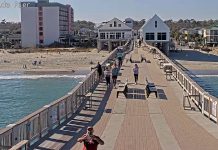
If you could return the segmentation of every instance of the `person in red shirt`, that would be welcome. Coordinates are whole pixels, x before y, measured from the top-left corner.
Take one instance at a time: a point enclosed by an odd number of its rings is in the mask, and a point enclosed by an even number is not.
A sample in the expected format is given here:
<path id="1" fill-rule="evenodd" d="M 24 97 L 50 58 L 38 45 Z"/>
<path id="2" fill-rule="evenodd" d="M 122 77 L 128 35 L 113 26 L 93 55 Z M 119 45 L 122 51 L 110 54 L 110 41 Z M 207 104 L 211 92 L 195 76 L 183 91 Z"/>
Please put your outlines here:
<path id="1" fill-rule="evenodd" d="M 93 127 L 88 127 L 87 129 L 87 133 L 85 134 L 76 141 L 81 143 L 82 141 L 84 144 L 83 150 L 97 150 L 97 148 L 99 144 L 102 145 L 104 144 L 104 141 L 97 136 L 93 134 L 94 132 L 94 131 Z"/>

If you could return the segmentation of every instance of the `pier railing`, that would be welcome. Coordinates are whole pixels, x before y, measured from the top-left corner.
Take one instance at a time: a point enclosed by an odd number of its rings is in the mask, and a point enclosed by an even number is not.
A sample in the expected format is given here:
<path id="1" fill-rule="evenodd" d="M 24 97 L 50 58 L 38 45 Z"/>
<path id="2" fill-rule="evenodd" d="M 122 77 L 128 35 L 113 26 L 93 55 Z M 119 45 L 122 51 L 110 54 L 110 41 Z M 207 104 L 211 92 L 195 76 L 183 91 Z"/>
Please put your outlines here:
<path id="1" fill-rule="evenodd" d="M 158 48 L 148 45 L 147 44 L 148 48 L 153 49 L 153 54 L 156 55 L 154 58 L 157 56 L 161 59 L 162 59 L 164 63 L 170 63 L 172 66 L 172 72 L 173 76 L 179 84 L 183 89 L 184 91 L 190 98 L 196 104 L 203 114 L 209 118 L 211 120 L 218 123 L 218 105 L 217 107 L 218 98 L 215 97 L 211 95 L 198 85 L 187 73 L 178 66 L 163 53 Z"/>
<path id="2" fill-rule="evenodd" d="M 0 149 L 8 149 L 17 144 L 19 144 L 23 141 L 28 141 L 28 147 L 30 145 L 31 145 L 47 134 L 48 132 L 56 127 L 72 116 L 81 106 L 84 101 L 84 97 L 76 96 L 79 95 L 85 95 L 91 91 L 96 87 L 98 83 L 98 79 L 97 70 L 93 69 L 90 74 L 72 90 L 68 94 L 61 98 L 55 101 L 48 105 L 47 105 L 33 113 L 20 120 L 14 124 L 12 124 L 3 129 L 0 129 Z M 117 48 L 110 53 L 110 55 L 100 64 L 104 65 L 109 61 L 115 58 L 117 53 Z M 132 48 L 132 41 L 128 41 L 123 47 L 127 50 L 127 48 Z M 27 146 L 26 142 L 24 146 Z"/>

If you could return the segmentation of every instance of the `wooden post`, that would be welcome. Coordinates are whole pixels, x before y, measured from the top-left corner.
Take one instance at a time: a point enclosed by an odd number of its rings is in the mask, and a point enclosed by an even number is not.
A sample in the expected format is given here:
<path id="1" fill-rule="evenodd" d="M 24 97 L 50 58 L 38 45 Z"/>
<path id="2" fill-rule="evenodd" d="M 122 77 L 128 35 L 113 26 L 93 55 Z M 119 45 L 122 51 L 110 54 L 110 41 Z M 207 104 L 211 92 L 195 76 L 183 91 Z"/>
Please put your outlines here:
<path id="1" fill-rule="evenodd" d="M 201 97 L 202 105 L 202 114 L 204 114 L 204 93 L 202 93 L 202 99 Z"/>
<path id="2" fill-rule="evenodd" d="M 42 136 L 41 131 L 42 130 L 41 125 L 41 114 L 39 114 L 38 119 L 38 126 L 39 138 L 43 137 Z"/>
<path id="3" fill-rule="evenodd" d="M 57 117 L 58 125 L 60 125 L 60 105 L 59 107 L 60 103 L 58 103 L 57 108 Z"/>

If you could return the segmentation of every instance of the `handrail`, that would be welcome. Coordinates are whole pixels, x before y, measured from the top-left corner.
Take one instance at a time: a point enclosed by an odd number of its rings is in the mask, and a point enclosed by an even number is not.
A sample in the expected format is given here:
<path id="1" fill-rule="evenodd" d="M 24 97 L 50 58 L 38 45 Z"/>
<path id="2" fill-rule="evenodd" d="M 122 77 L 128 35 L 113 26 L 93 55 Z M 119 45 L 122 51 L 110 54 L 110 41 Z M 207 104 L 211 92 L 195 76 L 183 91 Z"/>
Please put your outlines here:
<path id="1" fill-rule="evenodd" d="M 20 142 L 8 150 L 19 150 L 24 148 L 26 150 L 28 149 L 28 140 L 24 140 Z"/>
<path id="2" fill-rule="evenodd" d="M 191 98 L 198 107 L 201 110 L 202 114 L 206 115 L 208 118 L 218 123 L 218 108 L 217 104 L 218 98 L 215 97 L 211 95 L 207 92 L 201 87 L 185 72 L 180 68 L 171 60 L 163 53 L 157 48 L 152 46 L 145 43 L 149 48 L 152 48 L 156 50 L 155 54 L 158 54 L 162 59 L 163 57 L 164 61 L 171 64 L 173 69 L 173 76 L 177 81 L 184 91 L 191 95 L 199 95 L 199 97 L 193 97 Z"/>
<path id="3" fill-rule="evenodd" d="M 49 131 L 53 129 L 64 121 L 72 116 L 81 106 L 85 97 L 79 97 L 76 95 L 84 95 L 88 93 L 98 85 L 97 69 L 94 69 L 74 88 L 66 95 L 43 107 L 20 120 L 13 124 L 3 129 L 0 129 L 0 147 L 11 147 L 15 145 L 24 140 L 28 140 L 28 146 L 42 137 L 46 135 Z M 115 49 L 101 63 L 103 65 L 108 62 L 108 60 L 112 59 L 116 57 L 117 49 Z M 132 41 L 128 41 L 123 47 L 126 49 L 132 49 Z"/>

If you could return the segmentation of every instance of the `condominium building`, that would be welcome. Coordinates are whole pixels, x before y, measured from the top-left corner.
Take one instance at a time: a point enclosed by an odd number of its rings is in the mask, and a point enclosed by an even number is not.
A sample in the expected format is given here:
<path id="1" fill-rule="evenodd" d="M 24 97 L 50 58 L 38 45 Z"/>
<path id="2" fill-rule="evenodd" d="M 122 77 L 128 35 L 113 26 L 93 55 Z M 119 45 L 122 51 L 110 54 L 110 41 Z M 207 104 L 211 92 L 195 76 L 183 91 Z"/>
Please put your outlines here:
<path id="1" fill-rule="evenodd" d="M 214 25 L 216 26 L 213 26 L 204 30 L 203 32 L 203 36 L 205 40 L 205 44 L 207 45 L 216 46 L 218 45 L 218 25 Z"/>
<path id="2" fill-rule="evenodd" d="M 59 3 L 53 2 L 49 2 L 49 0 L 38 0 L 38 2 L 21 2 L 24 3 L 28 3 L 27 7 L 22 7 L 21 10 L 21 31 L 22 47 L 33 47 L 44 46 L 49 45 L 55 42 L 60 42 L 68 36 L 68 35 L 73 34 L 73 29 L 74 13 L 73 8 L 69 5 L 64 5 Z"/>

